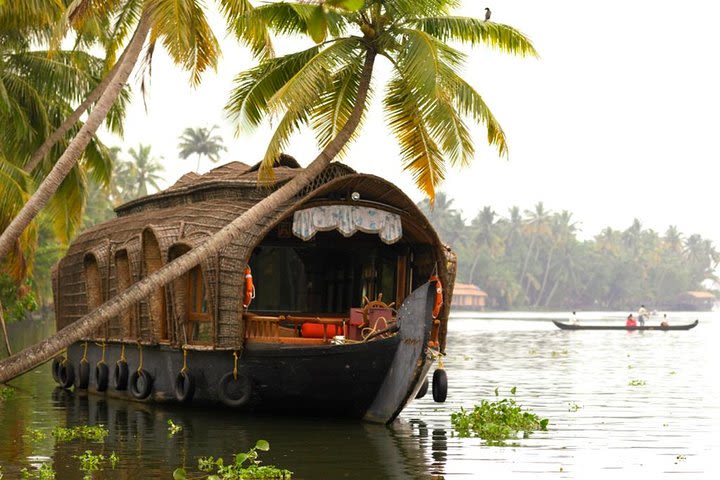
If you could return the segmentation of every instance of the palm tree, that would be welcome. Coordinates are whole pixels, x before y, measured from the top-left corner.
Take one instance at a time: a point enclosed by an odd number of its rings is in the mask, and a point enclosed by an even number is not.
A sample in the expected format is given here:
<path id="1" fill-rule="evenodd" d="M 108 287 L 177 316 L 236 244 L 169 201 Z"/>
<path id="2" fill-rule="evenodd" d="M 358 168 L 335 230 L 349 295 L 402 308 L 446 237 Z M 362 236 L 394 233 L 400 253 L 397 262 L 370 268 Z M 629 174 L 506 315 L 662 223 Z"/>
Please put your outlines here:
<path id="1" fill-rule="evenodd" d="M 147 196 L 148 192 L 148 186 L 153 187 L 157 192 L 160 188 L 157 182 L 163 179 L 157 172 L 163 171 L 164 167 L 159 163 L 159 159 L 151 156 L 150 151 L 152 146 L 140 144 L 137 150 L 130 148 L 129 153 L 134 162 L 128 162 L 131 177 L 134 177 L 134 183 L 136 186 L 135 192 L 137 197 Z"/>
<path id="2" fill-rule="evenodd" d="M 528 271 L 529 261 L 534 251 L 535 245 L 538 239 L 542 239 L 546 237 L 549 232 L 548 225 L 550 217 L 550 212 L 545 209 L 543 202 L 537 202 L 534 211 L 526 210 L 527 219 L 525 223 L 525 231 L 530 237 L 530 241 L 523 265 L 520 277 L 520 285 L 526 297 L 526 300 L 529 300 L 529 289 L 532 283 L 537 283 Z"/>
<path id="3" fill-rule="evenodd" d="M 246 32 L 248 24 L 265 24 L 272 30 L 288 33 L 309 33 L 319 44 L 309 49 L 277 58 L 266 58 L 256 67 L 240 74 L 227 107 L 232 116 L 246 127 L 256 127 L 267 114 L 284 112 L 262 162 L 261 171 L 266 179 L 272 179 L 272 167 L 293 132 L 302 125 L 310 125 L 316 132 L 322 151 L 307 168 L 200 245 L 169 263 L 50 338 L 0 362 L 0 382 L 6 381 L 50 357 L 159 288 L 188 271 L 205 258 L 214 254 L 282 203 L 290 200 L 314 179 L 344 149 L 362 123 L 376 58 L 388 59 L 394 70 L 384 101 L 391 130 L 398 136 L 403 163 L 431 199 L 442 178 L 447 157 L 451 165 L 469 163 L 474 152 L 470 135 L 462 115 L 487 126 L 489 142 L 503 155 L 508 150 L 502 130 L 480 95 L 457 74 L 465 55 L 445 43 L 450 40 L 476 44 L 483 42 L 507 52 L 522 55 L 536 55 L 535 50 L 526 38 L 511 27 L 477 19 L 449 16 L 452 1 L 432 0 L 391 0 L 376 2 L 353 11 L 344 8 L 345 4 L 358 4 L 353 0 L 334 0 L 332 4 L 320 5 L 282 3 L 265 5 L 247 12 L 236 25 L 239 32 Z"/>
<path id="4" fill-rule="evenodd" d="M 58 145 L 48 151 L 46 162 L 39 163 L 33 173 L 25 167 L 27 160 L 49 132 L 53 130 L 72 109 L 71 105 L 89 89 L 98 83 L 104 69 L 103 60 L 83 52 L 60 50 L 53 52 L 32 49 L 48 36 L 53 22 L 61 15 L 54 2 L 48 2 L 46 12 L 33 2 L 13 2 L 13 7 L 5 3 L 0 9 L 0 123 L 4 126 L 0 131 L 0 186 L 6 198 L 0 203 L 0 230 L 5 230 L 27 201 L 35 187 L 35 181 L 48 172 L 61 153 L 60 149 L 67 145 L 67 138 L 61 138 Z M 67 242 L 81 222 L 88 176 L 103 184 L 109 181 L 109 158 L 106 147 L 92 135 L 79 163 L 74 166 L 49 201 L 49 213 L 58 241 Z M 37 238 L 34 227 L 24 231 L 11 247 L 11 258 L 0 256 L 0 263 L 14 272 L 17 282 L 29 273 Z M 118 134 L 121 126 L 117 119 L 122 117 L 127 97 L 122 93 L 110 113 L 107 127 Z M 69 128 L 74 135 L 83 124 L 77 122 Z"/>
<path id="5" fill-rule="evenodd" d="M 179 138 L 180 142 L 178 146 L 180 150 L 179 154 L 182 159 L 186 159 L 193 154 L 197 154 L 197 164 L 196 171 L 199 171 L 201 157 L 205 156 L 214 163 L 218 162 L 220 152 L 227 150 L 220 135 L 212 135 L 213 131 L 218 127 L 216 125 L 209 129 L 204 127 L 200 128 L 186 128 L 183 133 Z"/>
<path id="6" fill-rule="evenodd" d="M 135 66 L 149 34 L 150 42 L 145 64 L 150 64 L 155 46 L 160 41 L 174 62 L 191 72 L 191 83 L 198 85 L 201 73 L 208 68 L 216 68 L 219 52 L 219 45 L 206 19 L 202 0 L 114 0 L 106 2 L 97 2 L 90 0 L 76 0 L 65 16 L 70 25 L 83 25 L 88 22 L 112 23 L 108 42 L 105 46 L 108 59 L 112 59 L 134 24 L 134 33 L 119 59 L 106 77 L 87 97 L 68 119 L 81 116 L 92 106 L 85 122 L 27 203 L 0 235 L 0 259 L 5 257 L 13 244 L 36 215 L 46 204 L 81 156 L 83 151 L 101 123 L 105 119 Z M 247 0 L 220 0 L 220 9 L 228 20 L 237 23 L 252 8 Z M 266 33 L 262 26 L 247 22 L 243 38 L 252 43 L 256 52 L 270 52 Z M 32 158 L 41 158 L 44 154 L 40 153 Z M 60 38 L 55 38 L 55 43 L 59 43 Z M 46 143 L 40 148 L 48 148 Z"/>

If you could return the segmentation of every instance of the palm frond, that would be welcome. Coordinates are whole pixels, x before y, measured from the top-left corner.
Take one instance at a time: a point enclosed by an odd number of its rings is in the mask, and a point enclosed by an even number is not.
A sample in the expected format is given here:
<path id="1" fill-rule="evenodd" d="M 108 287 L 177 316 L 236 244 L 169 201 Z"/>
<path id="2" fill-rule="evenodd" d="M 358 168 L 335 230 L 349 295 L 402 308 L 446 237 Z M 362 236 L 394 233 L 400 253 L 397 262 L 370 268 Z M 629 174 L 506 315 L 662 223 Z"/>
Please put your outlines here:
<path id="1" fill-rule="evenodd" d="M 76 164 L 60 185 L 56 193 L 52 196 L 47 205 L 47 209 L 48 217 L 52 219 L 52 225 L 56 238 L 63 244 L 67 244 L 73 238 L 77 228 L 81 225 L 85 204 L 85 200 L 87 193 L 87 180 L 81 168 Z"/>
<path id="2" fill-rule="evenodd" d="M 510 26 L 469 17 L 438 16 L 414 19 L 408 23 L 442 41 L 459 41 L 473 45 L 484 44 L 504 52 L 524 57 L 528 56 L 537 57 L 537 52 L 528 38 L 518 30 Z"/>
<path id="3" fill-rule="evenodd" d="M 238 133 L 244 128 L 251 129 L 257 127 L 268 112 L 268 102 L 275 94 L 281 88 L 308 62 L 317 55 L 320 49 L 317 45 L 308 49 L 276 58 L 267 59 L 255 67 L 240 73 L 236 76 L 230 98 L 225 107 L 227 113 L 237 124 Z"/>
<path id="4" fill-rule="evenodd" d="M 355 54 L 363 45 L 361 39 L 353 37 L 337 40 L 318 52 L 277 90 L 267 103 L 270 113 L 277 111 L 282 108 L 290 109 L 299 104 L 304 105 L 316 102 L 321 94 L 329 85 L 332 73 L 337 69 L 339 65 L 347 64 L 353 57 L 357 58 Z"/>
<path id="5" fill-rule="evenodd" d="M 418 187 L 427 194 L 432 203 L 434 199 L 436 189 L 445 177 L 445 166 L 441 151 L 434 140 L 422 114 L 421 105 L 419 105 L 414 91 L 409 88 L 409 84 L 397 75 L 389 81 L 384 102 L 387 120 L 391 130 L 397 138 L 404 170 L 409 171 Z"/>
<path id="6" fill-rule="evenodd" d="M 457 0 L 388 0 L 383 3 L 388 13 L 394 17 L 408 19 L 423 17 L 444 15 L 461 3 Z"/>
<path id="7" fill-rule="evenodd" d="M 323 147 L 336 137 L 339 132 L 347 122 L 356 102 L 362 72 L 363 58 L 362 54 L 358 53 L 355 59 L 339 70 L 332 76 L 331 85 L 321 97 L 311 114 L 311 125 L 316 134 L 318 144 Z M 337 155 L 342 158 L 348 146 L 362 128 L 364 120 L 364 114 L 358 126 L 350 140 Z M 368 92 L 369 97 L 372 92 Z"/>
<path id="8" fill-rule="evenodd" d="M 193 85 L 199 85 L 202 73 L 209 68 L 216 69 L 219 56 L 219 44 L 207 21 L 205 14 L 198 0 L 154 0 L 155 7 L 152 11 L 152 28 L 149 41 L 154 42 L 160 39 L 173 61 L 190 72 L 190 80 Z"/>
<path id="9" fill-rule="evenodd" d="M 508 147 L 503 129 L 482 97 L 477 91 L 456 73 L 451 69 L 444 69 L 442 72 L 443 81 L 447 84 L 447 90 L 453 93 L 453 102 L 460 114 L 468 116 L 478 123 L 484 124 L 487 129 L 487 138 L 488 144 L 496 146 L 499 155 L 507 157 L 508 153 Z"/>

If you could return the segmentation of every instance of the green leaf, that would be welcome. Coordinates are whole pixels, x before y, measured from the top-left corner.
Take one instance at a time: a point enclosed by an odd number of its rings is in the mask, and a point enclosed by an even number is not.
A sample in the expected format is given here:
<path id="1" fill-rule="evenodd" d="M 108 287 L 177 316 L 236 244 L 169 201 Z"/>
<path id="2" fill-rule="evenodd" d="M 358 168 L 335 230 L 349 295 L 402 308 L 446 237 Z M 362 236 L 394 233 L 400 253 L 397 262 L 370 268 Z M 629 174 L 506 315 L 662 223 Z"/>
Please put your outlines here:
<path id="1" fill-rule="evenodd" d="M 256 449 L 259 450 L 263 451 L 267 451 L 271 448 L 268 442 L 264 440 L 258 440 L 255 446 Z"/>
<path id="2" fill-rule="evenodd" d="M 211 475 L 207 477 L 207 480 L 221 480 L 221 478 L 217 475 Z"/>
<path id="3" fill-rule="evenodd" d="M 345 10 L 349 12 L 355 12 L 363 8 L 365 4 L 365 0 L 326 0 L 325 5 L 332 7 L 339 8 Z"/>
<path id="4" fill-rule="evenodd" d="M 510 391 L 512 395 L 515 395 L 516 393 L 517 387 L 513 386 L 515 387 L 512 387 Z"/>
<path id="5" fill-rule="evenodd" d="M 540 422 L 540 426 L 543 431 L 547 430 L 547 426 L 549 423 L 549 419 L 542 419 Z"/>
<path id="6" fill-rule="evenodd" d="M 494 391 L 496 397 L 499 396 L 499 387 L 496 387 Z"/>
<path id="7" fill-rule="evenodd" d="M 173 473 L 173 480 L 186 480 L 187 478 L 187 473 L 185 469 L 183 468 L 177 468 Z"/>
<path id="8" fill-rule="evenodd" d="M 248 454 L 246 453 L 237 453 L 235 457 L 235 463 L 237 466 L 241 466 L 248 458 Z"/>
<path id="9" fill-rule="evenodd" d="M 327 35 L 327 21 L 322 6 L 317 6 L 313 11 L 307 22 L 307 32 L 314 41 L 319 44 L 324 41 Z"/>

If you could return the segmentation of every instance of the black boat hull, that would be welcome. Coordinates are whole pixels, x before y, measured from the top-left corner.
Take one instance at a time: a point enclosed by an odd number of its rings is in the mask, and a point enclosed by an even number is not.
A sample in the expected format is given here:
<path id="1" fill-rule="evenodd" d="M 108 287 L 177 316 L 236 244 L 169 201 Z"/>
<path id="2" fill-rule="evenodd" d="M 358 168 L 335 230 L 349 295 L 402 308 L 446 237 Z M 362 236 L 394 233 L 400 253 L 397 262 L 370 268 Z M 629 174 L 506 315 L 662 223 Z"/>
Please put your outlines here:
<path id="1" fill-rule="evenodd" d="M 699 320 L 695 320 L 692 324 L 676 325 L 670 325 L 665 327 L 658 325 L 633 326 L 629 327 L 622 325 L 594 325 L 572 324 L 568 324 L 552 320 L 554 324 L 561 329 L 566 330 L 615 330 L 638 331 L 656 330 L 661 331 L 688 330 L 693 328 L 698 325 Z"/>
<path id="2" fill-rule="evenodd" d="M 428 283 L 413 292 L 402 305 L 398 313 L 399 332 L 395 335 L 366 342 L 340 345 L 300 345 L 248 342 L 244 350 L 237 355 L 237 371 L 235 352 L 231 350 L 188 350 L 186 360 L 178 347 L 158 345 L 143 346 L 114 343 L 105 344 L 104 361 L 112 373 L 121 357 L 125 359 L 130 374 L 143 369 L 153 382 L 147 398 L 139 398 L 128 389 L 115 388 L 112 377 L 106 390 L 99 392 L 95 366 L 103 359 L 103 348 L 92 342 L 76 342 L 67 350 L 67 358 L 75 373 L 75 389 L 83 385 L 78 375 L 80 365 L 84 358 L 90 366 L 89 382 L 82 390 L 112 397 L 155 402 L 179 402 L 176 392 L 176 380 L 185 363 L 194 387 L 194 395 L 189 403 L 195 405 L 223 404 L 221 381 L 228 375 L 242 379 L 249 388 L 249 397 L 235 406 L 242 410 L 292 415 L 311 415 L 362 418 L 373 423 L 388 423 L 394 420 L 420 387 L 433 361 L 433 356 L 428 354 L 428 342 L 432 327 L 433 291 Z"/>

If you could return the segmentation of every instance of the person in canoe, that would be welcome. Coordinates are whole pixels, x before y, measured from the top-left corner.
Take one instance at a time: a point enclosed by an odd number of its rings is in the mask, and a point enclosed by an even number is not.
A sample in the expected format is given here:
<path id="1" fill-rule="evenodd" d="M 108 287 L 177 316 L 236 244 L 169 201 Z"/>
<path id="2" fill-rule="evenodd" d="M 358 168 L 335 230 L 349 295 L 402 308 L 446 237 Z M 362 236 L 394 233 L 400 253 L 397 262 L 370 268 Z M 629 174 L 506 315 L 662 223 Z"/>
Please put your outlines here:
<path id="1" fill-rule="evenodd" d="M 578 320 L 576 316 L 576 312 L 574 310 L 569 317 L 568 322 L 571 324 L 577 324 L 578 322 Z"/>
<path id="2" fill-rule="evenodd" d="M 663 314 L 663 318 L 660 324 L 660 327 L 663 328 L 667 328 L 669 327 L 669 323 L 667 319 L 667 314 Z"/>
<path id="3" fill-rule="evenodd" d="M 645 321 L 648 316 L 648 313 L 644 305 L 641 305 L 641 306 L 638 311 L 638 322 L 639 326 L 643 326 L 645 325 Z"/>
<path id="4" fill-rule="evenodd" d="M 629 314 L 626 321 L 626 327 L 636 327 L 637 325 L 637 323 L 633 316 L 633 314 Z"/>

